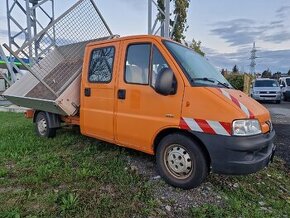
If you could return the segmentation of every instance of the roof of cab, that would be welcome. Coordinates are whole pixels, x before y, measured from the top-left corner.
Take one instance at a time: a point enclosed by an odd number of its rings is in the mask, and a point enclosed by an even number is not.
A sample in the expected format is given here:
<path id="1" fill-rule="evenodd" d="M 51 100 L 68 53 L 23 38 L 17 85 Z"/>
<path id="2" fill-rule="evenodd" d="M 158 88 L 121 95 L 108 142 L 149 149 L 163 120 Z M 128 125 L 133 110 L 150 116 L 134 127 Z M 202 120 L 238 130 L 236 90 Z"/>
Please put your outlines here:
<path id="1" fill-rule="evenodd" d="M 163 40 L 167 40 L 172 41 L 172 40 L 162 37 L 153 35 L 136 35 L 120 37 L 116 35 L 114 38 L 110 39 L 103 39 L 105 40 L 99 39 L 101 40 L 95 39 L 99 41 L 94 41 L 87 44 L 87 46 L 97 45 L 98 44 L 102 44 L 108 42 L 113 42 L 126 40 L 139 39 L 154 39 L 159 41 Z"/>

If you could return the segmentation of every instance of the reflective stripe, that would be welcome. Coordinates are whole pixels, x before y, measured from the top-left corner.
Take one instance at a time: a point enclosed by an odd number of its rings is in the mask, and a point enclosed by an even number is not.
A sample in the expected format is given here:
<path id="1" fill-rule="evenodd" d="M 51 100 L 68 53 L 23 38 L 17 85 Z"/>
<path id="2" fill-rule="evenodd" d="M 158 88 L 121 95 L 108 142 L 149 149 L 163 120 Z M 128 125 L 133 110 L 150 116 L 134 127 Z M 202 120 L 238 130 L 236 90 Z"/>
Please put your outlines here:
<path id="1" fill-rule="evenodd" d="M 183 118 L 183 119 L 191 130 L 197 131 L 199 132 L 203 132 L 203 131 L 194 119 L 190 118 Z"/>
<path id="2" fill-rule="evenodd" d="M 207 121 L 208 123 L 211 127 L 216 133 L 216 134 L 220 135 L 224 135 L 228 136 L 230 135 L 226 129 L 222 126 L 220 122 L 216 121 Z"/>
<path id="3" fill-rule="evenodd" d="M 221 135 L 230 136 L 231 134 L 231 123 L 228 123 L 216 121 L 207 120 L 188 118 L 181 118 L 180 123 L 180 128 L 183 129 L 195 131 L 199 132 L 203 132 L 208 134 Z"/>

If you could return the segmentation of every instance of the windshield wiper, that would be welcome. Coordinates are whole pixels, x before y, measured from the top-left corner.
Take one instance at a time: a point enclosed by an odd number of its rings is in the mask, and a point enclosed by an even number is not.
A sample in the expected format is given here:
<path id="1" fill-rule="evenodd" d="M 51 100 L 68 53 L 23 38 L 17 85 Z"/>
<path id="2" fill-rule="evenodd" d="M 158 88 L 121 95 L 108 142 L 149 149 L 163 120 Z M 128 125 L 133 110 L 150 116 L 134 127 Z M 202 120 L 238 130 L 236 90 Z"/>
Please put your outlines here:
<path id="1" fill-rule="evenodd" d="M 216 79 L 212 78 L 202 77 L 204 78 L 193 78 L 190 80 L 194 83 L 199 80 L 206 81 L 213 83 L 218 83 L 216 84 L 221 85 L 225 87 L 226 88 L 230 89 L 231 87 L 226 83 L 224 83 Z"/>

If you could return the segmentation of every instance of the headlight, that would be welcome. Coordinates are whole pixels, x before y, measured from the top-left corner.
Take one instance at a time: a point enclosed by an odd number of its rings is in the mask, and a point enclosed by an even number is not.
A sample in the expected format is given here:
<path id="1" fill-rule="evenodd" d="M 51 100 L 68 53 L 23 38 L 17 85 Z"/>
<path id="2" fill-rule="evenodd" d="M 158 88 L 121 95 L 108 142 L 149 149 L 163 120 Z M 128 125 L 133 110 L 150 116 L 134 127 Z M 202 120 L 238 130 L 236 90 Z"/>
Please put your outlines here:
<path id="1" fill-rule="evenodd" d="M 277 94 L 281 94 L 281 91 L 277 91 Z"/>
<path id="2" fill-rule="evenodd" d="M 259 94 L 259 91 L 255 91 L 254 94 Z"/>
<path id="3" fill-rule="evenodd" d="M 247 136 L 260 134 L 262 132 L 261 129 L 260 125 L 258 120 L 253 119 L 251 120 L 235 120 L 232 125 L 233 129 L 233 135 L 238 136 Z"/>

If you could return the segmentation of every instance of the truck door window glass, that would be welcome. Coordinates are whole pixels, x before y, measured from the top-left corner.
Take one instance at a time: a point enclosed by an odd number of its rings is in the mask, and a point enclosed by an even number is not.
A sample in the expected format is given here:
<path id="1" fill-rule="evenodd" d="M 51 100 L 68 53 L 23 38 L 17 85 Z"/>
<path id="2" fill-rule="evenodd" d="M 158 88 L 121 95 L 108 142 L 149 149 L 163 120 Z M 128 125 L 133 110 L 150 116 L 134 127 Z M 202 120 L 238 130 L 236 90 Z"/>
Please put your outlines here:
<path id="1" fill-rule="evenodd" d="M 290 79 L 287 78 L 286 80 L 287 86 L 290 86 Z"/>
<path id="2" fill-rule="evenodd" d="M 127 51 L 126 65 L 125 72 L 125 80 L 127 83 L 140 84 L 148 84 L 149 79 L 149 67 L 150 57 L 151 45 L 149 44 L 136 44 L 128 46 Z"/>
<path id="3" fill-rule="evenodd" d="M 108 83 L 111 81 L 112 77 L 112 73 L 114 57 L 115 50 L 114 47 L 107 47 L 105 48 L 100 48 L 93 50 L 91 57 L 90 63 L 89 74 L 89 82 L 98 83 Z"/>
<path id="4" fill-rule="evenodd" d="M 232 86 L 229 83 L 218 70 L 213 67 L 205 58 L 195 52 L 191 49 L 180 44 L 165 40 L 163 42 L 169 51 L 175 59 L 189 80 L 192 85 L 215 86 L 220 86 L 220 85 L 224 87 L 225 84 L 230 87 Z M 201 78 L 209 78 L 207 80 Z M 216 81 L 214 85 L 213 81 Z"/>
<path id="5" fill-rule="evenodd" d="M 165 60 L 163 56 L 158 49 L 157 49 L 155 45 L 153 48 L 152 66 L 152 70 L 151 83 L 152 87 L 156 88 L 155 87 L 155 84 L 157 76 L 160 72 L 166 68 L 170 68 Z"/>

